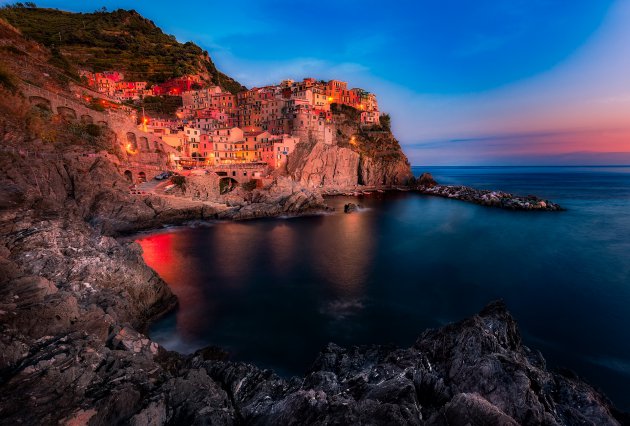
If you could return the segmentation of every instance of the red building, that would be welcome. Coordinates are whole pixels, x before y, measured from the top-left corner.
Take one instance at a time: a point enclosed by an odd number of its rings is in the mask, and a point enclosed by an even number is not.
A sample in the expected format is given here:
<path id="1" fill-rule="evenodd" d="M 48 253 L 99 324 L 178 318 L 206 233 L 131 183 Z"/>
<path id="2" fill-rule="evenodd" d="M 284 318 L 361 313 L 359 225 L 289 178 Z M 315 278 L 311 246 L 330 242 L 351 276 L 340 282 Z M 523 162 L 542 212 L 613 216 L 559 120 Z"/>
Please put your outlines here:
<path id="1" fill-rule="evenodd" d="M 192 90 L 192 85 L 199 82 L 199 78 L 195 76 L 187 76 L 183 77 L 172 79 L 160 84 L 153 86 L 153 91 L 155 95 L 168 95 L 181 96 L 183 92 Z"/>

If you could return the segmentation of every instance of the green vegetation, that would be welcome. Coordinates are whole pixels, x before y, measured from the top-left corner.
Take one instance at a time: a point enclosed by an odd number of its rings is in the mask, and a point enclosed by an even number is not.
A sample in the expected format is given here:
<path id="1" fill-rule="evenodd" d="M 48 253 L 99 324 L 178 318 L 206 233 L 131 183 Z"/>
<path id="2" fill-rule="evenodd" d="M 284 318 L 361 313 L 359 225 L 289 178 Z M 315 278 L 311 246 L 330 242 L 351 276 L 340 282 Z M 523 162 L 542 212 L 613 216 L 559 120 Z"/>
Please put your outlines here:
<path id="1" fill-rule="evenodd" d="M 175 114 L 177 109 L 182 106 L 182 98 L 178 96 L 171 96 L 166 95 L 162 96 L 149 96 L 145 97 L 140 101 L 136 102 L 132 105 L 140 111 L 144 108 L 148 116 L 155 117 L 160 116 L 173 117 Z"/>
<path id="2" fill-rule="evenodd" d="M 332 113 L 338 115 L 343 114 L 351 120 L 358 123 L 360 120 L 360 111 L 352 106 L 342 104 L 332 103 L 331 108 Z"/>
<path id="3" fill-rule="evenodd" d="M 391 131 L 391 118 L 389 114 L 384 114 L 380 116 L 380 125 L 383 129 L 387 131 Z"/>
<path id="4" fill-rule="evenodd" d="M 120 9 L 112 12 L 101 10 L 90 13 L 73 13 L 52 9 L 35 8 L 32 3 L 26 4 L 18 3 L 0 8 L 0 16 L 18 29 L 26 36 L 50 48 L 52 53 L 51 63 L 65 71 L 74 78 L 78 75 L 76 67 L 96 72 L 119 70 L 124 73 L 127 80 L 144 81 L 159 83 L 169 79 L 190 74 L 204 75 L 208 84 L 218 84 L 233 93 L 243 90 L 242 86 L 233 79 L 218 71 L 206 52 L 192 42 L 179 43 L 174 36 L 165 34 L 154 23 L 135 12 Z"/>
<path id="5" fill-rule="evenodd" d="M 101 102 L 101 100 L 97 98 L 92 98 L 90 101 L 89 107 L 94 110 L 97 111 L 101 112 L 105 111 L 105 108 Z"/>
<path id="6" fill-rule="evenodd" d="M 39 110 L 34 110 L 31 114 L 31 129 L 34 130 L 33 134 L 44 142 L 52 144 L 58 148 L 67 148 L 75 146 L 89 147 L 96 151 L 104 150 L 116 154 L 114 147 L 115 136 L 110 130 L 94 124 L 81 123 L 77 122 L 69 122 L 47 112 Z"/>
<path id="7" fill-rule="evenodd" d="M 14 92 L 17 90 L 17 80 L 15 76 L 0 63 L 0 86 L 2 86 L 9 91 Z"/>

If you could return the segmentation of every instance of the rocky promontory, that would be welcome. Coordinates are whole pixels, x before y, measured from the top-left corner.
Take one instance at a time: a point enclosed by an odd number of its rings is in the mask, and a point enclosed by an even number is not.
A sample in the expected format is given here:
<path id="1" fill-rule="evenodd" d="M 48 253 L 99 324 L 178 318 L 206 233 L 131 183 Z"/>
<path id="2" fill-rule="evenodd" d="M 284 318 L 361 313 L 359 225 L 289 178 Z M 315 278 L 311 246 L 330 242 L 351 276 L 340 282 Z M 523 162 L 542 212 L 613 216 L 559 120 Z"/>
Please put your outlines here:
<path id="1" fill-rule="evenodd" d="M 501 191 L 481 190 L 464 186 L 454 186 L 436 185 L 429 187 L 419 187 L 418 191 L 424 194 L 437 196 L 465 201 L 489 207 L 496 207 L 511 210 L 540 211 L 560 211 L 564 209 L 561 206 L 548 200 L 545 200 L 533 195 L 525 196 L 519 196 L 509 193 Z"/>
<path id="2" fill-rule="evenodd" d="M 548 200 L 542 199 L 534 195 L 520 196 L 502 191 L 482 190 L 459 185 L 439 185 L 433 178 L 430 173 L 424 173 L 418 180 L 415 189 L 420 193 L 459 200 L 490 207 L 496 207 L 511 210 L 534 211 L 560 211 L 564 210 L 561 206 Z"/>

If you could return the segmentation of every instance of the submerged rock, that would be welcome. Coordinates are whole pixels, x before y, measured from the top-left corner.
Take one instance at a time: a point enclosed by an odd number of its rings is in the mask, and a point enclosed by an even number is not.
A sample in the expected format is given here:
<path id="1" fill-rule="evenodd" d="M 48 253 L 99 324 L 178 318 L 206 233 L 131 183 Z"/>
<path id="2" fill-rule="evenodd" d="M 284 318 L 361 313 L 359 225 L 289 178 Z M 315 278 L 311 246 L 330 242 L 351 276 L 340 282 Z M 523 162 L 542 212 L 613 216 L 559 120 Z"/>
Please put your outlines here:
<path id="1" fill-rule="evenodd" d="M 350 213 L 358 211 L 359 207 L 357 204 L 353 203 L 348 203 L 344 205 L 344 213 Z"/>

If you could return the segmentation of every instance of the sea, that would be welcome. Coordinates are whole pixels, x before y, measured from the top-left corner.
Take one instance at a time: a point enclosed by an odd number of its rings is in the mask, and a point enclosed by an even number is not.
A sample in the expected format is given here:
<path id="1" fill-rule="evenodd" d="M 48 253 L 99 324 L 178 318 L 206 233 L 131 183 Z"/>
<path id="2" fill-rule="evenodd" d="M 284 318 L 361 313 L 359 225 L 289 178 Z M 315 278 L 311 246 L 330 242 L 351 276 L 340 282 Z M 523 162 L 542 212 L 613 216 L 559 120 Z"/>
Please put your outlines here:
<path id="1" fill-rule="evenodd" d="M 180 300 L 178 309 L 153 324 L 149 336 L 168 349 L 189 353 L 209 345 L 225 349 L 233 360 L 249 362 L 287 377 L 304 374 L 328 341 L 341 345 L 390 344 L 408 348 L 426 328 L 437 328 L 477 313 L 489 302 L 502 298 L 517 321 L 525 344 L 542 352 L 550 369 L 569 369 L 605 393 L 620 409 L 630 410 L 630 166 L 603 167 L 412 167 L 416 176 L 428 170 L 438 182 L 535 195 L 562 204 L 566 212 L 525 212 L 509 211 L 413 193 L 374 193 L 357 198 L 334 197 L 327 200 L 337 210 L 333 213 L 307 217 L 266 219 L 238 222 L 210 222 L 170 228 L 137 237 L 147 263 L 166 280 Z M 361 207 L 357 213 L 343 214 L 343 204 L 357 201 Z"/>

